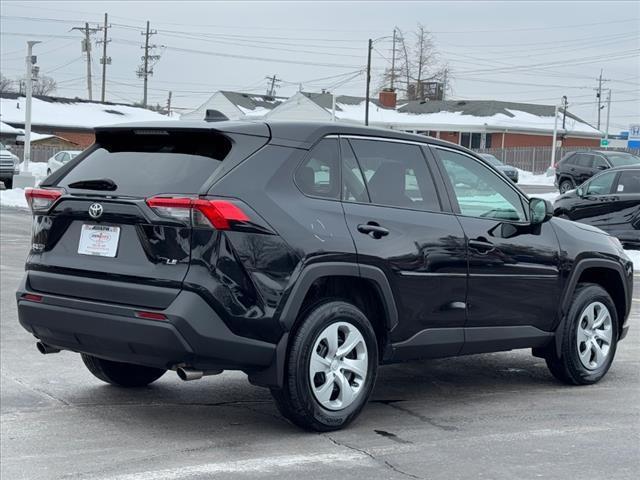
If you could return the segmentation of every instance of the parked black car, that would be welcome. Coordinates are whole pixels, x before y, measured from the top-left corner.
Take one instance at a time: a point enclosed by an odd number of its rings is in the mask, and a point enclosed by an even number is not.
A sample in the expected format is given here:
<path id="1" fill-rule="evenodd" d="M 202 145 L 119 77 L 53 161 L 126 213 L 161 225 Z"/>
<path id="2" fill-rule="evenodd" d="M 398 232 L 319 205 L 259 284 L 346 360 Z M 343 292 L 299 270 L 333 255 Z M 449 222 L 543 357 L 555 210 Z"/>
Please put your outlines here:
<path id="1" fill-rule="evenodd" d="M 153 382 L 171 368 L 185 381 L 231 369 L 247 372 L 250 382 L 270 388 L 281 413 L 302 427 L 318 430 L 341 429 L 358 415 L 372 392 L 379 363 L 526 348 L 545 360 L 554 376 L 569 384 L 591 384 L 603 378 L 613 361 L 617 342 L 627 334 L 632 294 L 633 266 L 616 239 L 592 227 L 553 217 L 549 201 L 528 198 L 515 185 L 468 150 L 433 138 L 354 126 L 309 123 L 163 122 L 106 127 L 96 131 L 96 144 L 59 169 L 27 194 L 34 217 L 32 244 L 23 281 L 17 293 L 19 322 L 37 338 L 40 352 L 79 351 L 88 369 L 99 379 L 118 386 L 135 387 Z"/>
<path id="2" fill-rule="evenodd" d="M 618 238 L 626 246 L 640 248 L 640 165 L 625 167 L 616 167 L 596 175 L 575 190 L 567 192 L 556 200 L 554 206 L 554 215 L 595 226 Z"/>
<path id="3" fill-rule="evenodd" d="M 517 168 L 507 165 L 502 162 L 493 155 L 485 153 L 480 153 L 479 156 L 485 160 L 511 180 L 515 183 L 518 183 L 519 177 L 519 173 Z"/>
<path id="4" fill-rule="evenodd" d="M 599 172 L 610 168 L 640 164 L 640 157 L 625 152 L 611 151 L 603 150 L 605 151 L 576 151 L 567 153 L 555 166 L 555 186 L 559 189 L 560 193 L 564 193 L 577 187 Z"/>

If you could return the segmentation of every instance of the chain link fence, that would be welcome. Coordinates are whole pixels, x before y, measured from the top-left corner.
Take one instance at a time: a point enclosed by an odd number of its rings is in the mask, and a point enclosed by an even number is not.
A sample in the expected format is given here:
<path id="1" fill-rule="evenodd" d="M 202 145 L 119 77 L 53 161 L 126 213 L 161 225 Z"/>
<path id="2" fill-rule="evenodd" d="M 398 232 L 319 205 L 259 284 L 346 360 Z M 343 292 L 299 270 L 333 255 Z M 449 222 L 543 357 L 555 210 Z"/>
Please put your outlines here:
<path id="1" fill-rule="evenodd" d="M 504 163 L 535 174 L 544 174 L 551 165 L 551 159 L 552 147 L 514 147 L 512 148 L 502 148 L 474 149 L 479 153 L 487 153 L 493 155 Z M 583 151 L 588 150 L 603 150 L 598 147 L 591 148 L 587 147 L 564 147 L 556 149 L 556 153 L 555 162 L 559 161 L 567 152 L 579 150 Z M 610 148 L 609 151 L 623 151 L 635 154 L 640 154 L 640 150 L 636 149 L 628 149 Z"/>

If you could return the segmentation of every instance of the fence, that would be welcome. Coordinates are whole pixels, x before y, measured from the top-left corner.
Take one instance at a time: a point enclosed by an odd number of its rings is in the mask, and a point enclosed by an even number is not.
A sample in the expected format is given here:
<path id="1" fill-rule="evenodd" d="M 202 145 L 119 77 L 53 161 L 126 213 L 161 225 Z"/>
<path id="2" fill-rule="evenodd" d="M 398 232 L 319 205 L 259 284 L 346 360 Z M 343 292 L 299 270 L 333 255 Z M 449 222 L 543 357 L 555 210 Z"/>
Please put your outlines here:
<path id="1" fill-rule="evenodd" d="M 59 147 L 49 146 L 31 145 L 31 162 L 46 162 L 50 158 L 60 151 L 66 149 Z M 22 161 L 24 158 L 24 144 L 18 145 L 11 145 L 11 152 L 15 154 Z"/>
<path id="2" fill-rule="evenodd" d="M 545 173 L 550 166 L 552 147 L 515 147 L 513 148 L 504 148 L 476 149 L 477 153 L 488 153 L 493 155 L 504 163 L 511 166 L 538 174 Z M 556 161 L 560 160 L 567 152 L 578 150 L 600 150 L 600 148 L 576 147 L 564 147 L 556 149 Z M 637 155 L 640 151 L 636 149 L 610 149 L 608 150 L 626 151 Z"/>

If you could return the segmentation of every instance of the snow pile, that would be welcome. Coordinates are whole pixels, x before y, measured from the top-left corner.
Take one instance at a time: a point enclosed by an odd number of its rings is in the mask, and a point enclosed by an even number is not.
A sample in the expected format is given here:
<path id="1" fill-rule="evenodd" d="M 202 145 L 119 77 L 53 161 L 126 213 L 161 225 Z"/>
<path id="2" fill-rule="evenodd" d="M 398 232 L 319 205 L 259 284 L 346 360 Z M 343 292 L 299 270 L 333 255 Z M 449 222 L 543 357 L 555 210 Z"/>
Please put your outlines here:
<path id="1" fill-rule="evenodd" d="M 73 99 L 45 101 L 33 97 L 32 104 L 32 122 L 34 126 L 62 126 L 88 129 L 99 126 L 130 122 L 171 120 L 168 116 L 142 108 L 133 106 L 112 104 L 103 104 L 96 102 L 80 102 L 71 100 Z M 2 114 L 2 121 L 6 123 L 25 124 L 25 97 L 18 98 L 0 98 L 0 110 Z"/>
<path id="2" fill-rule="evenodd" d="M 0 206 L 14 207 L 19 208 L 28 208 L 28 205 L 26 201 L 24 189 L 19 188 L 7 189 L 9 190 L 0 191 Z M 43 162 L 30 162 L 28 170 L 35 176 L 36 182 L 36 186 L 39 185 L 46 176 L 47 167 L 47 163 Z M 23 164 L 21 164 L 21 169 L 23 168 Z"/>
<path id="3" fill-rule="evenodd" d="M 28 208 L 28 205 L 26 201 L 24 189 L 18 188 L 0 191 L 0 206 L 7 207 Z"/>
<path id="4" fill-rule="evenodd" d="M 3 134 L 18 135 L 23 133 L 23 131 L 19 129 L 13 127 L 1 121 L 0 122 L 0 133 Z"/>
<path id="5" fill-rule="evenodd" d="M 531 172 L 519 169 L 518 168 L 519 176 L 518 182 L 522 185 L 531 185 L 550 186 L 554 186 L 554 176 L 548 176 L 545 174 L 534 174 Z"/>
<path id="6" fill-rule="evenodd" d="M 625 252 L 633 262 L 634 264 L 634 271 L 636 274 L 640 273 L 640 250 L 625 250 Z"/>

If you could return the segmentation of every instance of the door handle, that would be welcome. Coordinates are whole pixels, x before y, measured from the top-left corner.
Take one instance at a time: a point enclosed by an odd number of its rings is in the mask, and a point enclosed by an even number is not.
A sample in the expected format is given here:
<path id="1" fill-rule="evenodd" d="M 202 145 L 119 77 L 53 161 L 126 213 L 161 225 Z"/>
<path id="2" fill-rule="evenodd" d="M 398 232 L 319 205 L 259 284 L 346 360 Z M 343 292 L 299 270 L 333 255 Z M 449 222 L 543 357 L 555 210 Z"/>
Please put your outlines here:
<path id="1" fill-rule="evenodd" d="M 379 239 L 389 234 L 389 230 L 385 228 L 374 222 L 369 222 L 366 224 L 359 224 L 356 229 L 361 233 L 366 234 L 375 239 Z"/>
<path id="2" fill-rule="evenodd" d="M 475 249 L 480 253 L 485 254 L 495 250 L 496 247 L 491 242 L 487 241 L 484 237 L 481 237 L 477 239 L 471 239 L 468 243 L 469 247 Z"/>

